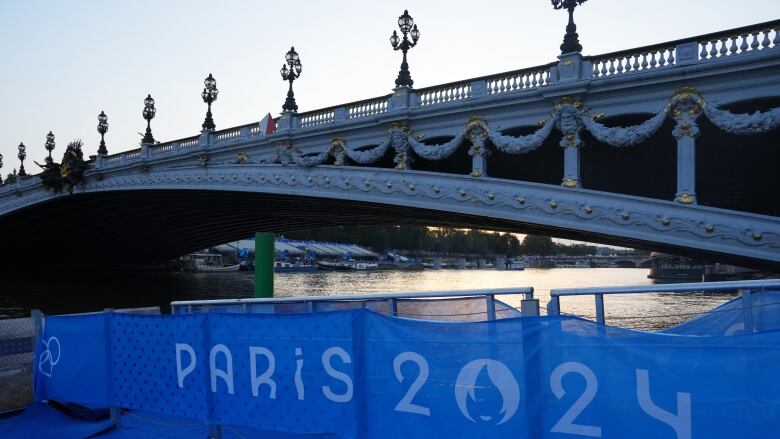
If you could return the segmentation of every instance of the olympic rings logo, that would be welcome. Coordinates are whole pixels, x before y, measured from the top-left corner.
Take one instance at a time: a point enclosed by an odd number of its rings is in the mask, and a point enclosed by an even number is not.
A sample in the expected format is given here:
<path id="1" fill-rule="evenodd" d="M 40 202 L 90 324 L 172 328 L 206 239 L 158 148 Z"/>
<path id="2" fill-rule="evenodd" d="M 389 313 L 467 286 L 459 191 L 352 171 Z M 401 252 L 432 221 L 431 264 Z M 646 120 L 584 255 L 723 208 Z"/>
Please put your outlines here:
<path id="1" fill-rule="evenodd" d="M 59 340 L 55 337 L 51 337 L 47 340 L 42 340 L 42 344 L 45 346 L 45 350 L 41 354 L 38 363 L 39 371 L 44 375 L 50 378 L 54 367 L 59 361 L 61 353 L 61 348 Z"/>

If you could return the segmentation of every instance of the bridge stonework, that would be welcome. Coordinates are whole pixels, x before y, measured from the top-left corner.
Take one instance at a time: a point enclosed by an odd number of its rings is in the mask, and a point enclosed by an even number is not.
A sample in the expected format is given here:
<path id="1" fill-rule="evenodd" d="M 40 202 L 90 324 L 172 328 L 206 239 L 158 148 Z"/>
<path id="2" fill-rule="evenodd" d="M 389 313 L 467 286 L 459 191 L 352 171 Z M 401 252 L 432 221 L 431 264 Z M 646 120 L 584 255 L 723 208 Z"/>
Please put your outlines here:
<path id="1" fill-rule="evenodd" d="M 257 123 L 219 131 L 203 130 L 200 135 L 109 156 L 99 155 L 91 163 L 85 179 L 71 194 L 57 194 L 43 187 L 36 176 L 0 186 L 0 226 L 26 234 L 25 214 L 66 209 L 70 198 L 88 199 L 91 194 L 141 192 L 276 194 L 292 199 L 353 202 L 352 216 L 331 212 L 332 221 L 382 222 L 371 206 L 398 208 L 396 220 L 492 227 L 517 231 L 541 231 L 577 239 L 707 255 L 738 263 L 780 267 L 780 206 L 768 206 L 766 211 L 729 209 L 700 204 L 697 194 L 697 156 L 707 155 L 709 145 L 697 143 L 704 127 L 737 136 L 770 135 L 776 145 L 780 130 L 780 92 L 780 21 L 598 56 L 562 55 L 557 63 L 421 89 L 398 87 L 391 95 L 304 113 L 285 112 L 276 121 L 276 131 L 266 134 Z M 675 196 L 663 199 L 590 189 L 583 182 L 582 155 L 592 143 L 627 151 L 663 133 L 675 144 L 676 161 L 664 163 L 675 177 Z M 536 152 L 550 139 L 562 150 L 561 184 L 523 181 L 521 175 L 504 178 L 491 177 L 490 154 L 520 155 Z M 454 161 L 466 146 L 471 166 L 465 173 L 429 171 L 427 163 Z M 256 231 L 235 228 L 225 235 L 197 229 L 198 218 L 190 218 L 195 233 L 223 240 L 238 238 Z M 188 244 L 169 246 L 170 253 L 189 251 L 208 243 L 204 238 Z M 642 122 L 626 126 L 610 126 L 610 122 L 629 116 Z M 751 113 L 730 110 L 753 102 L 765 104 Z M 147 234 L 148 239 L 164 240 L 169 231 Z M 286 212 L 272 212 L 277 225 Z M 143 207 L 128 207 L 129 216 Z M 217 222 L 202 227 L 220 227 Z"/>

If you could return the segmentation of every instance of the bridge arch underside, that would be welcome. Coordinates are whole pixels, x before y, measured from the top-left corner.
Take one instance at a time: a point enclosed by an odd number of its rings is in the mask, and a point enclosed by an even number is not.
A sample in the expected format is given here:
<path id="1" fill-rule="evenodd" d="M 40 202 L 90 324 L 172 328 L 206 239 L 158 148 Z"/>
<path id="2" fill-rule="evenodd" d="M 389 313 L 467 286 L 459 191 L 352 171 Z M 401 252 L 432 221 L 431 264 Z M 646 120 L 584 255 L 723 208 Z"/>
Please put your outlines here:
<path id="1" fill-rule="evenodd" d="M 266 231 L 281 233 L 289 231 L 337 225 L 404 224 L 451 226 L 523 233 L 546 234 L 564 238 L 696 256 L 709 260 L 775 270 L 780 269 L 778 262 L 609 234 L 524 221 L 522 217 L 511 219 L 393 204 L 294 195 L 206 189 L 168 190 L 149 189 L 93 192 L 53 198 L 0 217 L 1 247 L 14 249 L 13 254 L 6 254 L 0 272 L 13 270 L 72 269 L 87 270 L 159 266 L 178 256 L 210 246 L 252 236 L 253 232 Z"/>

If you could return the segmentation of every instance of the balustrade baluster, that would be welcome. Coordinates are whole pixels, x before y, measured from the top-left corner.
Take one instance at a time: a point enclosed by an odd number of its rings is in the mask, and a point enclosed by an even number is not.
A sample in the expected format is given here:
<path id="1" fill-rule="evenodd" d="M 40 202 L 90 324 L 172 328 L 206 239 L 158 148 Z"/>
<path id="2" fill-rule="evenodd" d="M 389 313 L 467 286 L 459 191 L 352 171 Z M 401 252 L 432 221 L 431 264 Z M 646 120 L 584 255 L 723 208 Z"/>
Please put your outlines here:
<path id="1" fill-rule="evenodd" d="M 707 42 L 703 42 L 705 43 L 700 43 L 701 47 L 701 51 L 699 55 L 699 59 L 702 60 L 706 59 L 707 57 Z"/>
<path id="2" fill-rule="evenodd" d="M 738 47 L 737 44 L 737 38 L 739 37 L 732 37 L 731 40 L 731 45 L 729 49 L 729 55 L 733 55 L 737 54 Z"/>
<path id="3" fill-rule="evenodd" d="M 747 40 L 748 40 L 749 34 L 739 36 L 741 37 L 740 53 L 743 53 L 747 51 L 749 47 Z"/>
<path id="4" fill-rule="evenodd" d="M 647 57 L 648 53 L 643 53 L 642 55 L 643 59 L 641 65 L 642 69 L 645 70 L 647 69 L 648 65 Z"/>
<path id="5" fill-rule="evenodd" d="M 529 74 L 525 74 L 524 77 L 525 77 L 524 88 L 526 88 L 526 89 L 531 87 L 530 76 Z"/>
<path id="6" fill-rule="evenodd" d="M 773 42 L 774 47 L 777 48 L 779 45 L 780 47 L 780 27 L 774 29 L 775 35 Z"/>
<path id="7" fill-rule="evenodd" d="M 511 79 L 511 90 L 513 90 L 513 91 L 518 89 L 517 80 L 517 76 L 515 75 L 513 75 Z"/>
<path id="8" fill-rule="evenodd" d="M 633 59 L 632 70 L 635 71 L 639 70 L 640 66 L 639 60 L 639 56 L 637 55 L 633 55 Z"/>
<path id="9" fill-rule="evenodd" d="M 550 83 L 550 74 L 549 70 L 544 73 L 545 80 L 544 81 L 544 85 L 549 85 Z"/>
<path id="10" fill-rule="evenodd" d="M 720 40 L 720 42 L 719 57 L 724 57 L 727 53 L 728 52 L 727 47 L 727 38 L 724 38 Z"/>
<path id="11" fill-rule="evenodd" d="M 599 63 L 598 62 L 594 62 L 592 71 L 592 75 L 595 79 L 596 78 L 600 76 L 599 68 L 598 67 Z"/>
<path id="12" fill-rule="evenodd" d="M 616 69 L 619 74 L 624 72 L 624 63 L 625 57 L 621 57 L 617 59 L 617 65 Z"/>
<path id="13" fill-rule="evenodd" d="M 710 55 L 709 57 L 710 59 L 714 59 L 716 56 L 718 52 L 717 49 L 717 40 L 715 40 L 710 42 L 711 46 L 711 48 L 709 54 Z"/>
<path id="14" fill-rule="evenodd" d="M 668 51 L 668 57 L 667 62 L 668 60 L 668 65 L 674 65 L 676 60 L 674 56 L 675 50 L 674 48 L 667 49 Z"/>
<path id="15" fill-rule="evenodd" d="M 657 51 L 652 51 L 651 54 L 650 66 L 651 68 L 655 68 L 657 65 L 657 58 L 656 60 Z"/>
<path id="16" fill-rule="evenodd" d="M 764 37 L 761 45 L 762 49 L 766 49 L 770 46 L 770 42 L 769 35 L 771 31 L 771 29 L 766 29 L 768 30 L 763 31 Z"/>
<path id="17" fill-rule="evenodd" d="M 531 74 L 532 80 L 531 84 L 533 88 L 534 87 L 537 87 L 538 84 L 537 79 L 537 73 L 535 72 Z"/>
<path id="18" fill-rule="evenodd" d="M 754 32 L 753 34 L 752 32 L 753 39 L 750 46 L 753 51 L 754 49 L 754 51 L 759 47 L 758 36 L 759 33 L 758 32 Z"/>
<path id="19" fill-rule="evenodd" d="M 658 52 L 659 54 L 659 67 L 662 67 L 666 65 L 666 49 L 663 49 Z"/>
<path id="20" fill-rule="evenodd" d="M 609 62 L 610 63 L 609 70 L 608 70 L 610 75 L 613 75 L 615 72 L 614 61 L 615 61 L 614 59 L 610 59 Z"/>
<path id="21" fill-rule="evenodd" d="M 606 65 L 606 61 L 601 61 L 601 76 L 606 76 L 606 75 L 608 71 Z"/>

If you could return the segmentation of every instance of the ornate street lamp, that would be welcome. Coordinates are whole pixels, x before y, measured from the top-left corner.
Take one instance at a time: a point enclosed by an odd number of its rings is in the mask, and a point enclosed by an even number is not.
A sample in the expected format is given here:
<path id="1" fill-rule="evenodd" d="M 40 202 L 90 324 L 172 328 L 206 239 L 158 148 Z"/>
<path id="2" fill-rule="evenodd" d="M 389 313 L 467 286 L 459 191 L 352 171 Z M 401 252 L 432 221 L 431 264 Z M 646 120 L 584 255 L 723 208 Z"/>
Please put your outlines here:
<path id="1" fill-rule="evenodd" d="M 416 24 L 414 24 L 413 18 L 409 15 L 407 10 L 398 18 L 398 24 L 403 36 L 402 41 L 395 30 L 390 38 L 391 44 L 394 50 L 401 50 L 403 54 L 403 58 L 397 79 L 395 81 L 396 86 L 405 86 L 412 87 L 413 83 L 408 67 L 407 58 L 407 54 L 408 50 L 416 46 L 418 40 L 420 35 Z M 411 35 L 411 42 L 407 36 L 406 35 Z"/>
<path id="2" fill-rule="evenodd" d="M 150 126 L 150 121 L 155 117 L 156 111 L 154 99 L 149 94 L 144 101 L 143 118 L 147 121 L 147 125 L 146 132 L 142 140 L 142 144 L 153 144 L 155 143 Z"/>
<path id="3" fill-rule="evenodd" d="M 0 169 L 2 169 L 3 165 L 3 156 L 4 155 L 0 154 Z M 0 173 L 0 184 L 2 184 L 2 176 Z"/>
<path id="4" fill-rule="evenodd" d="M 582 51 L 582 47 L 578 39 L 578 35 L 576 31 L 576 25 L 573 18 L 574 11 L 576 7 L 586 2 L 588 0 L 551 0 L 552 5 L 555 10 L 564 9 L 568 10 L 569 20 L 566 29 L 566 33 L 562 44 L 560 47 L 562 53 L 580 52 Z"/>
<path id="5" fill-rule="evenodd" d="M 55 138 L 54 134 L 50 131 L 47 135 L 46 137 L 45 148 L 48 152 L 48 159 L 51 160 L 52 156 L 51 157 L 52 152 L 55 148 Z"/>
<path id="6" fill-rule="evenodd" d="M 202 125 L 202 129 L 213 130 L 216 128 L 214 121 L 212 117 L 211 106 L 212 103 L 217 100 L 218 92 L 216 85 L 216 81 L 211 74 L 204 80 L 205 87 L 201 94 L 203 101 L 208 104 L 208 108 L 204 122 Z"/>
<path id="7" fill-rule="evenodd" d="M 283 80 L 289 81 L 289 87 L 286 99 L 282 109 L 286 112 L 296 112 L 298 108 L 294 97 L 293 88 L 293 81 L 300 77 L 302 71 L 302 67 L 298 53 L 295 50 L 292 46 L 290 50 L 286 53 L 285 58 L 286 64 L 284 64 L 280 71 Z"/>
<path id="8" fill-rule="evenodd" d="M 25 144 L 21 143 L 18 147 L 18 157 L 20 160 L 20 168 L 18 174 L 21 178 L 27 176 L 23 163 L 25 158 L 26 158 L 26 149 Z"/>
<path id="9" fill-rule="evenodd" d="M 102 110 L 98 117 L 98 121 L 97 130 L 101 137 L 100 146 L 99 144 L 98 154 L 104 156 L 108 154 L 108 152 L 104 140 L 104 136 L 108 129 L 107 115 Z"/>

